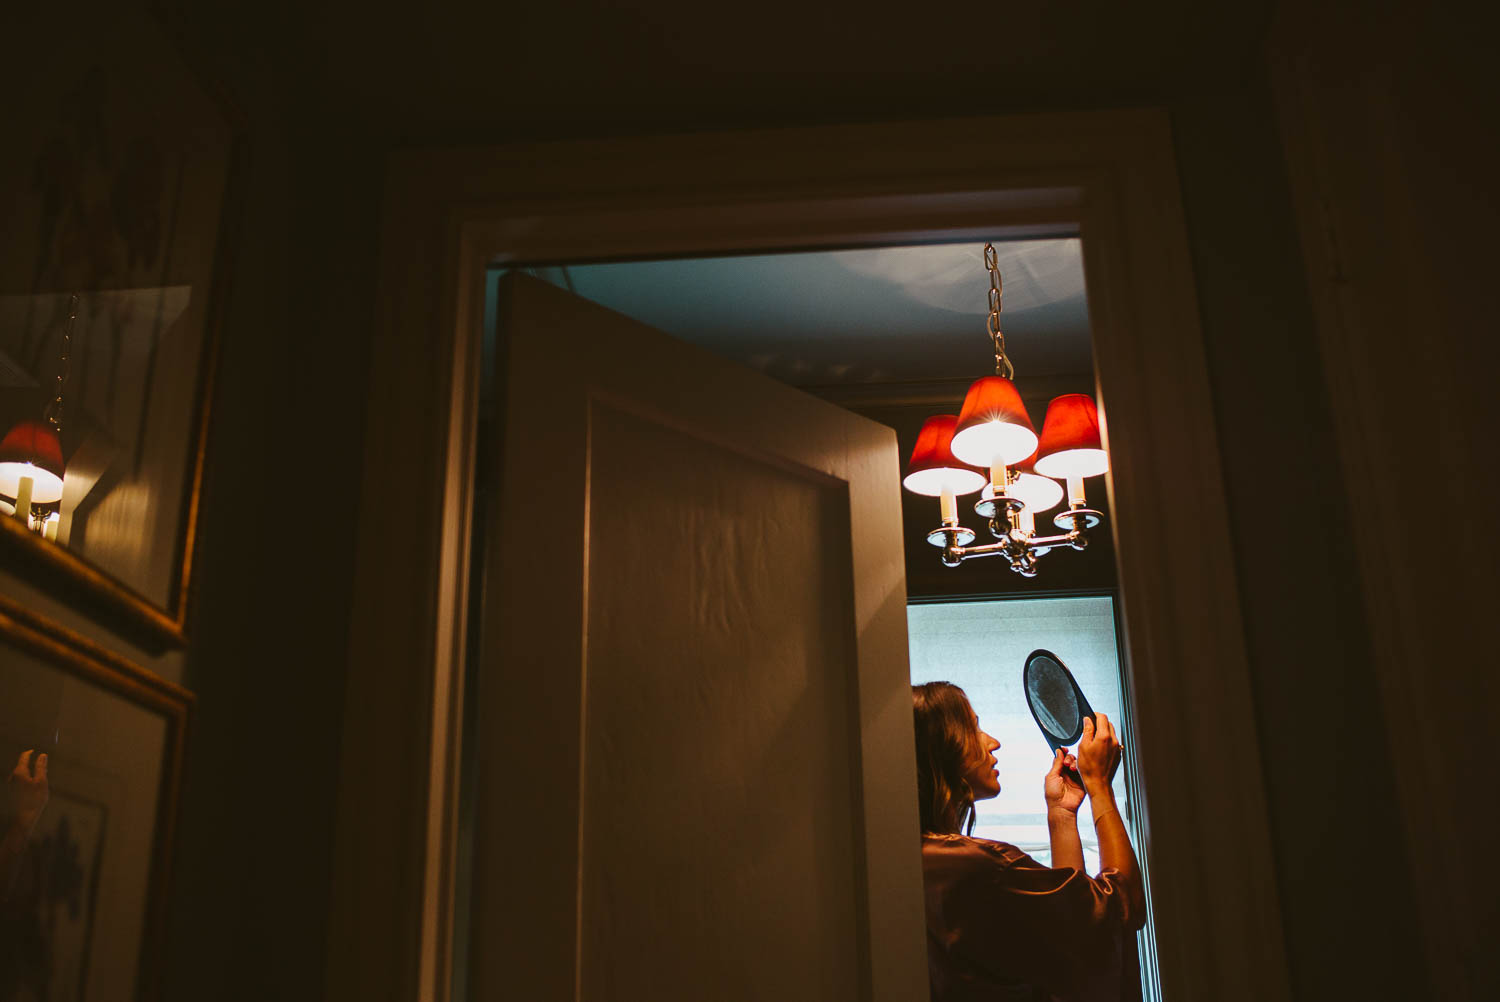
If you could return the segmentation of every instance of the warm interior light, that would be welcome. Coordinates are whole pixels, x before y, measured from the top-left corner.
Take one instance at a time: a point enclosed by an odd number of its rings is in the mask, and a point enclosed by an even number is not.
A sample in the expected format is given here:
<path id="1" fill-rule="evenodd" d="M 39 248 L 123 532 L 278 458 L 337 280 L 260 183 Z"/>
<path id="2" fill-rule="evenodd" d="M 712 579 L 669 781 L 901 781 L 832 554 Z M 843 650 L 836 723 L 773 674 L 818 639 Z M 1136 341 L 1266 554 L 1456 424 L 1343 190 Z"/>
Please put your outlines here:
<path id="1" fill-rule="evenodd" d="M 941 497 L 942 526 L 927 533 L 927 541 L 942 549 L 941 562 L 955 568 L 970 558 L 1000 555 L 1008 561 L 1012 571 L 1034 578 L 1039 556 L 1062 549 L 1083 550 L 1087 544 L 1086 531 L 1102 523 L 1102 514 L 1087 508 L 1082 478 L 1106 473 L 1108 465 L 1093 399 L 1083 394 L 1066 394 L 1050 401 L 1042 435 L 1038 436 L 1012 379 L 1015 369 L 1006 352 L 1001 323 L 1002 285 L 995 245 L 986 242 L 983 255 L 989 283 L 989 311 L 986 328 L 992 342 L 996 375 L 977 379 L 967 390 L 959 415 L 930 417 L 922 428 L 903 483 L 912 492 Z M 960 524 L 955 494 L 982 491 L 973 513 L 986 521 L 994 542 L 972 545 L 978 534 Z M 1070 509 L 1051 520 L 1064 534 L 1036 536 L 1036 515 L 1057 507 L 1065 496 L 1060 480 L 1066 480 Z"/>
<path id="2" fill-rule="evenodd" d="M 936 415 L 927 419 L 920 431 L 902 485 L 915 493 L 930 496 L 942 496 L 945 488 L 956 495 L 968 494 L 981 489 L 987 481 L 986 475 L 957 459 L 950 448 L 958 419 L 957 415 Z"/>
<path id="3" fill-rule="evenodd" d="M 1007 493 L 1025 504 L 1027 512 L 1034 514 L 1042 513 L 1058 505 L 1063 500 L 1063 488 L 1057 481 L 1035 473 L 1036 454 L 1034 453 L 1014 466 L 1018 479 L 1009 486 Z"/>
<path id="4" fill-rule="evenodd" d="M 1026 506 L 1025 510 L 1034 514 L 1039 514 L 1057 506 L 1063 500 L 1063 488 L 1055 480 L 1034 474 L 1024 472 L 1019 474 L 1018 479 L 1010 485 L 1007 491 L 1008 495 L 1022 501 Z"/>
<path id="5" fill-rule="evenodd" d="M 24 420 L 12 427 L 0 443 L 0 493 L 10 498 L 17 498 L 22 476 L 32 479 L 31 504 L 48 504 L 60 501 L 62 496 L 64 467 L 60 443 L 55 429 L 45 422 Z"/>
<path id="6" fill-rule="evenodd" d="M 1108 471 L 1108 456 L 1102 445 L 1096 407 L 1092 398 L 1085 394 L 1066 394 L 1054 398 L 1049 404 L 1037 453 L 1035 471 L 1046 477 L 1059 478 L 1096 476 Z"/>
<path id="7" fill-rule="evenodd" d="M 988 467 L 997 460 L 1009 466 L 1030 455 L 1036 448 L 1038 439 L 1018 391 L 1010 380 L 1000 376 L 988 376 L 975 381 L 967 392 L 952 441 L 953 454 L 961 461 L 975 466 Z"/>

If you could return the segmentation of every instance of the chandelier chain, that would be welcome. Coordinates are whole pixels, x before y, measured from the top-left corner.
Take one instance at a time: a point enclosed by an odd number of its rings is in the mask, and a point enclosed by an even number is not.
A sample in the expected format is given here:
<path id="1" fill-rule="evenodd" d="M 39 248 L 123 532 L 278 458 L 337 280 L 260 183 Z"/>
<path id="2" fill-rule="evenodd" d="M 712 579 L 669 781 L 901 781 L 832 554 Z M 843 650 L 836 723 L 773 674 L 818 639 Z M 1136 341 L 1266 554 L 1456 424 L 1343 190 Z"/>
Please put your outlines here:
<path id="1" fill-rule="evenodd" d="M 995 365 L 996 374 L 1007 379 L 1014 379 L 1014 367 L 1006 352 L 1000 317 L 1002 308 L 1002 281 L 998 266 L 997 253 L 992 243 L 986 243 L 984 250 L 984 260 L 989 279 L 989 312 L 987 322 L 987 328 L 994 347 Z"/>
<path id="2" fill-rule="evenodd" d="M 63 392 L 70 370 L 71 344 L 78 308 L 79 296 L 75 293 L 70 296 L 68 323 L 64 331 L 59 370 L 56 379 L 54 394 L 43 416 L 54 429 L 60 431 L 63 417 Z"/>

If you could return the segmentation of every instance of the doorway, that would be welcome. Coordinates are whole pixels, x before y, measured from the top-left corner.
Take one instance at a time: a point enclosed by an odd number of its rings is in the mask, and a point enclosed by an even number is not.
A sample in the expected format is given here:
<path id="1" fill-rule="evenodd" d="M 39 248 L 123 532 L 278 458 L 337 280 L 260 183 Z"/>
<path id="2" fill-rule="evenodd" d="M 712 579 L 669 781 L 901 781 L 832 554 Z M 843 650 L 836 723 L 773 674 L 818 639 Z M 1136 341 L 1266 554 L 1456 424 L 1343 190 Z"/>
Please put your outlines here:
<path id="1" fill-rule="evenodd" d="M 485 269 L 514 262 L 628 258 L 1007 236 L 1084 235 L 1100 392 L 1113 416 L 1140 432 L 1113 444 L 1116 471 L 1111 486 L 1128 664 L 1137 684 L 1139 755 L 1161 789 L 1193 789 L 1194 797 L 1153 805 L 1148 856 L 1195 861 L 1160 875 L 1153 886 L 1166 997 L 1275 998 L 1287 993 L 1257 747 L 1227 532 L 1215 520 L 1195 521 L 1191 532 L 1163 532 L 1166 513 L 1219 511 L 1223 495 L 1168 124 L 1158 111 L 1121 111 L 435 152 L 404 155 L 392 171 L 383 236 L 383 277 L 372 376 L 365 497 L 388 495 L 390 454 L 404 457 L 403 504 L 361 507 L 360 564 L 374 570 L 357 580 L 351 657 L 384 683 L 351 705 L 346 719 L 334 933 L 339 944 L 329 983 L 352 995 L 388 992 L 393 984 L 447 998 L 450 943 L 467 607 L 479 362 Z M 1214 761 L 1194 752 L 1212 743 L 1234 752 Z"/>
<path id="2" fill-rule="evenodd" d="M 861 415 L 887 423 L 896 431 L 903 460 L 927 411 L 957 408 L 972 373 L 993 360 L 985 323 L 987 278 L 982 243 L 964 241 L 716 257 L 524 265 L 494 270 L 487 290 L 478 454 L 494 455 L 497 347 L 501 277 L 521 272 L 661 330 Z M 911 609 L 912 679 L 930 666 L 940 621 L 973 624 L 996 608 L 994 595 L 1030 596 L 1004 605 L 1012 613 L 1026 612 L 1022 632 L 1065 650 L 1088 644 L 1111 688 L 1098 692 L 1099 707 L 1124 724 L 1124 696 L 1111 591 L 1116 585 L 1111 532 L 1103 526 L 1086 552 L 1057 551 L 1034 579 L 1013 575 L 1003 561 L 982 561 L 957 569 L 942 568 L 924 535 L 936 517 L 935 499 L 906 494 L 902 503 L 908 599 L 919 602 Z M 998 242 L 998 254 L 1007 287 L 1007 342 L 1037 427 L 1049 395 L 1092 391 L 1095 383 L 1080 239 L 1070 234 Z M 471 713 L 466 719 L 461 789 L 453 984 L 456 998 L 467 998 L 470 955 L 468 912 L 473 868 L 477 754 L 486 724 Z M 478 642 L 470 645 L 466 706 L 472 710 L 485 681 Z M 984 669 L 959 683 L 989 695 L 999 693 L 989 657 L 974 658 Z M 487 525 L 474 531 L 476 580 L 482 579 Z M 975 833 L 1036 848 L 1014 827 Z M 1092 610 L 1093 634 L 1105 623 L 1107 643 L 1077 627 L 1082 605 Z M 478 465 L 475 492 L 483 496 L 497 487 L 487 464 Z M 1060 622 L 1072 620 L 1072 647 L 1056 639 Z M 470 622 L 483 623 L 486 614 L 475 593 Z M 1022 747 L 1021 731 L 1012 727 L 1001 738 Z M 922 604 L 979 596 L 979 601 Z M 1108 509 L 1100 490 L 1091 504 Z M 965 631 L 950 630 L 948 646 Z M 1085 589 L 1106 597 L 1077 597 Z M 1154 954 L 1142 966 L 1154 973 Z M 1158 997 L 1148 982 L 1146 998 Z"/>

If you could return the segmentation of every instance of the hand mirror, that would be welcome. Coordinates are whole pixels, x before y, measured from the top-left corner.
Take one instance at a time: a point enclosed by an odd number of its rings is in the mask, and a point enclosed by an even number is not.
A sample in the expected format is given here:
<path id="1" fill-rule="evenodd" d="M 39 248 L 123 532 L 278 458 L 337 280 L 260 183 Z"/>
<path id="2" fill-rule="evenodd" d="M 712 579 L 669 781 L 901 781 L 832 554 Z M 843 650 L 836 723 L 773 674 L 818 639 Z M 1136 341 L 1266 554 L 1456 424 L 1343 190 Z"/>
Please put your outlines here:
<path id="1" fill-rule="evenodd" d="M 1093 718 L 1094 713 L 1073 676 L 1056 655 L 1046 649 L 1037 649 L 1027 656 L 1023 670 L 1023 686 L 1031 713 L 1053 751 L 1070 746 L 1080 739 L 1085 718 Z"/>

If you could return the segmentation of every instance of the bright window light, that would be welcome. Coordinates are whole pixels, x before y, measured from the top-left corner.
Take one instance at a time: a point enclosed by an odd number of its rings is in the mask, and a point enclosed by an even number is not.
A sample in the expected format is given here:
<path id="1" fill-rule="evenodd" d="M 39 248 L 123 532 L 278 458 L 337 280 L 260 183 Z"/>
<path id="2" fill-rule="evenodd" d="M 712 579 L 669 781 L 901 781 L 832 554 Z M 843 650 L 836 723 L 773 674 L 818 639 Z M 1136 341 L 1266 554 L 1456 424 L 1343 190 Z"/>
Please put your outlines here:
<path id="1" fill-rule="evenodd" d="M 973 836 L 1014 844 L 1041 862 L 1051 865 L 1042 780 L 1051 763 L 1051 751 L 1027 708 L 1022 685 L 1023 662 L 1032 651 L 1042 647 L 1055 653 L 1074 675 L 1093 709 L 1107 715 L 1130 756 L 1132 741 L 1124 719 L 1113 603 L 1111 597 L 1070 597 L 922 604 L 908 606 L 912 684 L 946 680 L 965 689 L 983 729 L 1002 743 L 996 754 L 1002 790 L 996 799 L 979 802 Z M 1080 831 L 1087 869 L 1092 874 L 1099 872 L 1098 848 L 1087 801 L 1080 810 Z M 1131 806 L 1126 795 L 1124 766 L 1115 776 L 1115 794 L 1123 816 L 1131 823 Z"/>

